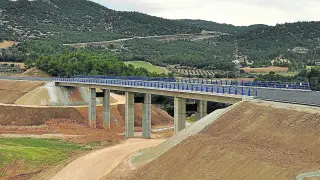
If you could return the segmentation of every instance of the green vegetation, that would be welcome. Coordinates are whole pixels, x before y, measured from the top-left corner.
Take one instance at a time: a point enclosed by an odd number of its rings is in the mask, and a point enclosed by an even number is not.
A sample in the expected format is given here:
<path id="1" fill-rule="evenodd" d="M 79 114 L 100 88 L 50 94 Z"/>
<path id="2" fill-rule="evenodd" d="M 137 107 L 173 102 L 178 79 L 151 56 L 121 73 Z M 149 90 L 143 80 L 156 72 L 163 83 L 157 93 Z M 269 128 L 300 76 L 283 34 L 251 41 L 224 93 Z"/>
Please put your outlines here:
<path id="1" fill-rule="evenodd" d="M 306 70 L 309 71 L 311 71 L 313 69 L 320 69 L 320 66 L 306 66 Z"/>
<path id="2" fill-rule="evenodd" d="M 233 42 L 237 43 L 239 48 L 239 52 L 242 54 L 248 55 L 248 59 L 254 61 L 256 65 L 269 65 L 271 60 L 277 57 L 283 59 L 287 59 L 294 63 L 285 65 L 294 69 L 297 68 L 302 68 L 301 62 L 305 65 L 313 65 L 315 62 L 320 61 L 320 47 L 319 49 L 320 41 L 319 37 L 320 35 L 320 22 L 298 22 L 296 23 L 290 23 L 280 24 L 273 26 L 263 28 L 259 28 L 255 30 L 249 32 L 234 36 L 224 36 L 219 40 L 227 42 Z"/>
<path id="3" fill-rule="evenodd" d="M 198 69 L 209 70 L 218 78 L 228 73 L 228 77 L 235 77 L 240 72 L 232 61 L 239 60 L 238 66 L 264 67 L 271 65 L 271 60 L 277 60 L 274 65 L 284 67 L 289 67 L 290 72 L 299 72 L 307 66 L 315 66 L 320 60 L 320 22 L 303 22 L 279 24 L 275 26 L 257 25 L 239 27 L 231 25 L 199 20 L 169 20 L 135 12 L 121 12 L 112 10 L 90 1 L 82 0 L 64 0 L 34 1 L 20 0 L 16 1 L 4 0 L 0 2 L 1 9 L 0 16 L 1 23 L 0 34 L 0 40 L 19 40 L 20 44 L 7 49 L 0 49 L 0 61 L 23 61 L 28 59 L 28 66 L 36 65 L 51 75 L 64 76 L 83 74 L 128 75 L 156 75 L 139 68 L 135 71 L 133 66 L 125 67 L 117 61 L 132 61 L 139 60 L 149 62 L 154 65 L 165 67 L 169 65 L 179 64 L 187 69 Z M 127 37 L 193 33 L 198 35 L 202 30 L 209 31 L 217 31 L 217 37 L 206 39 L 190 39 L 182 37 L 174 40 L 170 38 L 160 39 L 134 39 L 107 47 L 90 47 L 86 50 L 76 50 L 70 47 L 62 46 L 63 43 L 84 42 L 109 40 Z M 93 59 L 95 65 L 91 66 L 89 60 L 80 60 L 81 63 L 87 62 L 79 68 L 74 67 L 72 58 L 79 58 L 69 55 L 76 53 L 88 53 L 95 57 L 107 54 L 107 57 Z M 116 66 L 106 65 L 110 58 L 110 62 L 116 62 Z M 99 66 L 97 61 L 104 59 Z M 108 66 L 107 70 L 102 70 L 104 66 Z M 147 66 L 148 70 L 153 69 Z M 65 64 L 60 59 L 67 62 Z M 53 61 L 58 58 L 57 62 Z"/>
<path id="4" fill-rule="evenodd" d="M 177 21 L 185 24 L 186 25 L 193 26 L 199 28 L 203 30 L 210 31 L 215 31 L 225 33 L 236 34 L 240 34 L 244 33 L 261 28 L 269 27 L 267 25 L 257 24 L 258 25 L 244 26 L 236 26 L 229 24 L 222 24 L 214 22 L 202 20 L 195 20 L 183 19 L 181 20 L 177 20 Z"/>
<path id="5" fill-rule="evenodd" d="M 167 74 L 167 70 L 163 67 L 157 66 L 155 66 L 148 62 L 144 61 L 131 61 L 127 62 L 123 62 L 127 65 L 131 64 L 133 66 L 136 68 L 142 68 L 146 69 L 150 72 L 154 72 L 160 74 Z"/>
<path id="6" fill-rule="evenodd" d="M 130 48 L 124 50 L 118 55 L 122 61 L 132 61 L 138 59 L 150 62 L 155 65 L 164 66 L 171 64 L 179 64 L 183 66 L 211 69 L 213 70 L 217 69 L 224 70 L 234 70 L 234 64 L 231 62 L 232 58 L 230 54 L 232 51 L 232 45 L 225 43 L 217 44 L 216 40 L 212 39 L 201 41 L 192 42 L 187 40 L 163 41 L 154 40 L 148 39 L 143 39 L 139 40 L 133 40 L 125 42 L 125 46 Z"/>
<path id="7" fill-rule="evenodd" d="M 79 51 L 70 52 L 62 54 L 58 53 L 58 54 L 45 55 L 38 58 L 35 62 L 35 64 L 39 69 L 44 71 L 50 75 L 56 77 L 71 77 L 77 75 L 103 75 L 126 76 L 168 76 L 165 74 L 149 73 L 146 69 L 142 68 L 135 68 L 131 65 L 126 65 L 122 62 L 118 61 L 115 57 L 105 52 L 92 52 L 88 51 L 78 50 Z M 34 61 L 30 61 L 29 64 L 30 64 Z"/>
<path id="8" fill-rule="evenodd" d="M 17 163 L 23 164 L 23 167 L 20 167 L 22 172 L 27 173 L 34 172 L 53 165 L 64 160 L 67 160 L 72 154 L 72 153 L 90 150 L 83 145 L 67 142 L 60 140 L 38 139 L 23 138 L 19 139 L 13 138 L 0 138 L 0 177 L 6 177 L 7 175 L 3 168 L 7 168 L 14 167 Z"/>
<path id="9" fill-rule="evenodd" d="M 98 41 L 116 39 L 126 37 L 155 35 L 185 33 L 200 33 L 201 29 L 192 26 L 188 26 L 182 23 L 152 16 L 136 12 L 125 12 L 115 11 L 93 2 L 85 0 L 61 0 L 39 1 L 17 0 L 18 1 L 4 0 L 0 0 L 0 6 L 2 10 L 0 13 L 0 20 L 5 24 L 0 29 L 0 39 L 22 40 L 38 38 L 39 39 L 50 39 L 64 43 L 79 42 Z"/>
<path id="10" fill-rule="evenodd" d="M 272 81 L 291 82 L 310 82 L 311 86 L 311 90 L 318 91 L 320 91 L 320 69 L 316 69 L 314 68 L 309 71 L 305 70 L 303 70 L 295 76 L 284 76 L 271 72 L 269 74 L 263 75 L 259 75 L 259 77 L 255 80 L 260 81 Z"/>
<path id="11" fill-rule="evenodd" d="M 192 114 L 194 115 L 192 115 L 189 117 L 187 117 L 187 122 L 191 123 L 195 123 L 197 120 L 196 115 Z"/>

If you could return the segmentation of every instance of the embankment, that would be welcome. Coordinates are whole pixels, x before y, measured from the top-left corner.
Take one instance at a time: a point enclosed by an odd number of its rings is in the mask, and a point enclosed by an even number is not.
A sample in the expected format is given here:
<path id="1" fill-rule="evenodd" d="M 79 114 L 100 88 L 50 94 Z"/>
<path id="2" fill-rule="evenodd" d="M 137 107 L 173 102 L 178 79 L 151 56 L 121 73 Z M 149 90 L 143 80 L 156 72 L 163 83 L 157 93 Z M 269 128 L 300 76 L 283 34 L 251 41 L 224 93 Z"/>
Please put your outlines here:
<path id="1" fill-rule="evenodd" d="M 10 104 L 14 104 L 17 100 L 26 94 L 35 89 L 38 87 L 42 86 L 46 83 L 42 82 L 36 82 L 18 81 L 14 81 L 0 80 L 0 103 Z"/>
<path id="2" fill-rule="evenodd" d="M 211 180 L 215 179 L 224 180 L 236 179 L 257 180 L 292 180 L 298 175 L 305 172 L 309 172 L 318 171 L 320 166 L 320 109 L 302 106 L 298 106 L 274 103 L 245 102 L 223 115 L 214 123 L 199 133 L 188 138 L 159 157 L 146 165 L 129 174 L 125 179 L 135 180 L 136 179 L 142 180 L 153 179 L 180 180 L 206 179 Z"/>

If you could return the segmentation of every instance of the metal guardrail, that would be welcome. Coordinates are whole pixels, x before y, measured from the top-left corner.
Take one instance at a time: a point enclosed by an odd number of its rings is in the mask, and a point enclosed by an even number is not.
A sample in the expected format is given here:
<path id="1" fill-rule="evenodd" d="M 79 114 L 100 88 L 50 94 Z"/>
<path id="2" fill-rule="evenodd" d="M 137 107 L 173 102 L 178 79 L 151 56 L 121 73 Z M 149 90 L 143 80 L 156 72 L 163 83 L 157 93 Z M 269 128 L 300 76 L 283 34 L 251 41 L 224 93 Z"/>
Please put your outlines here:
<path id="1" fill-rule="evenodd" d="M 278 88 L 283 89 L 308 90 L 312 89 L 309 87 L 311 87 L 310 83 L 304 82 L 288 82 L 266 81 L 248 81 L 226 80 L 221 80 L 199 79 L 194 79 L 186 78 L 178 79 L 174 78 L 154 77 L 149 77 L 129 76 L 76 76 L 73 78 L 81 78 L 102 79 L 109 79 L 130 80 L 135 80 L 150 81 L 154 81 L 175 82 L 187 83 L 202 84 L 208 84 L 225 85 L 244 86 L 266 88 Z"/>
<path id="2" fill-rule="evenodd" d="M 130 80 L 114 79 L 106 79 L 86 78 L 53 78 L 53 81 L 58 82 L 76 83 L 87 84 L 110 85 L 119 85 L 125 87 L 137 87 L 152 88 L 172 90 L 176 90 L 198 92 L 216 93 L 233 95 L 252 96 L 257 96 L 258 92 L 256 88 L 248 88 L 243 86 L 241 87 L 234 86 L 228 85 L 230 86 L 224 86 L 213 84 L 198 84 L 179 82 L 175 82 L 153 81 Z"/>
<path id="3" fill-rule="evenodd" d="M 192 83 L 211 84 L 229 85 L 242 86 L 256 87 L 265 88 L 273 88 L 286 89 L 290 89 L 299 90 L 297 89 L 304 90 L 310 90 L 311 85 L 309 84 L 311 83 L 301 82 L 286 82 L 266 81 L 242 81 L 222 80 L 214 80 L 194 79 L 180 79 L 176 81 L 179 82 Z"/>
<path id="4" fill-rule="evenodd" d="M 279 102 L 283 102 L 313 106 L 320 106 L 320 92 L 310 91 L 312 90 L 296 89 L 277 88 L 259 87 L 245 86 L 237 85 L 239 86 L 232 85 L 210 84 L 202 83 L 198 84 L 196 83 L 186 83 L 180 81 L 179 87 L 177 82 L 173 82 L 177 84 L 175 85 L 171 82 L 162 82 L 168 84 L 166 89 L 169 89 L 170 87 L 169 83 L 171 83 L 171 88 L 179 88 L 181 91 L 182 89 L 186 90 L 188 86 L 188 90 L 199 91 L 203 90 L 203 92 L 207 91 L 207 86 L 210 93 L 215 93 L 220 92 L 218 93 L 234 94 L 243 95 L 241 94 L 248 95 L 248 90 L 250 87 L 250 96 L 255 96 L 255 98 L 263 100 L 267 100 Z M 39 81 L 52 81 L 60 79 L 58 78 L 50 78 L 28 77 L 1 76 L 0 75 L 0 79 L 7 80 L 16 80 Z M 157 88 L 159 82 L 161 88 L 162 86 L 161 81 L 147 81 L 150 83 L 155 83 Z M 128 85 L 132 80 L 127 80 L 127 83 L 123 83 Z M 113 83 L 111 79 L 107 82 Z M 136 83 L 142 82 L 144 81 L 136 81 Z M 87 77 L 82 79 L 88 79 Z M 164 89 L 166 86 L 164 83 Z M 194 85 L 192 89 L 192 84 Z M 200 84 L 203 86 L 201 88 Z M 214 86 L 212 90 L 212 86 Z M 82 81 L 85 82 L 85 80 Z"/>

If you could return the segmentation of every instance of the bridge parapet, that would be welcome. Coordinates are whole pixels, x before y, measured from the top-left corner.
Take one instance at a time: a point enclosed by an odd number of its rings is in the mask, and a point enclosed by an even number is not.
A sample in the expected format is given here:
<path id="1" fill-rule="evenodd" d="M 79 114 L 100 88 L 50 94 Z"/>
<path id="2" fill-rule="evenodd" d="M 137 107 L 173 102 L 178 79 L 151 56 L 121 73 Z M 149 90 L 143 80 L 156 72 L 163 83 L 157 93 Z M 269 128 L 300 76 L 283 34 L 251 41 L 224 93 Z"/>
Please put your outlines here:
<path id="1" fill-rule="evenodd" d="M 62 82 L 68 83 L 83 84 L 111 85 L 117 85 L 123 87 L 135 87 L 151 89 L 167 90 L 186 91 L 205 93 L 228 95 L 233 95 L 250 96 L 254 97 L 258 95 L 258 90 L 254 87 L 250 88 L 243 86 L 228 85 L 212 84 L 200 84 L 188 83 L 179 81 L 175 82 L 157 81 L 132 80 L 114 79 L 108 79 L 86 78 L 53 78 L 53 81 L 57 83 Z"/>

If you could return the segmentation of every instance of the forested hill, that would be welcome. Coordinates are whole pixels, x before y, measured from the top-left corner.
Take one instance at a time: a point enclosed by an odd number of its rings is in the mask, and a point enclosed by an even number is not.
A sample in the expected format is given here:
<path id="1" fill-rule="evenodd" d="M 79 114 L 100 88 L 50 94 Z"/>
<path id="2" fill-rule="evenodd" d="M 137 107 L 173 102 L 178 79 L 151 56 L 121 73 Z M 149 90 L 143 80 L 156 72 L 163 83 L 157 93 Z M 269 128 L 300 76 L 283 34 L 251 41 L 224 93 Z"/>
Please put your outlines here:
<path id="1" fill-rule="evenodd" d="M 297 22 L 295 23 L 290 23 L 280 24 L 273 26 L 257 29 L 244 34 L 240 35 L 236 37 L 238 44 L 240 52 L 249 56 L 249 59 L 257 61 L 266 60 L 271 60 L 276 57 L 280 57 L 301 62 L 312 65 L 312 62 L 320 62 L 320 22 Z M 235 37 L 225 37 L 227 42 L 229 42 L 235 39 Z"/>
<path id="2" fill-rule="evenodd" d="M 240 34 L 244 33 L 261 28 L 264 28 L 269 26 L 267 25 L 259 24 L 247 26 L 235 26 L 231 24 L 222 24 L 210 21 L 200 20 L 180 19 L 182 20 L 177 20 L 175 21 L 180 22 L 186 25 L 199 28 L 203 30 L 211 31 L 215 31 L 232 34 Z"/>
<path id="3" fill-rule="evenodd" d="M 0 0 L 0 39 L 18 40 L 20 41 L 24 39 L 47 38 L 62 40 L 65 42 L 94 41 L 113 39 L 129 36 L 165 35 L 170 34 L 200 33 L 201 29 L 197 27 L 193 27 L 180 22 L 160 18 L 136 12 L 122 12 L 112 10 L 93 2 L 86 0 L 19 0 L 15 1 L 7 0 Z"/>

